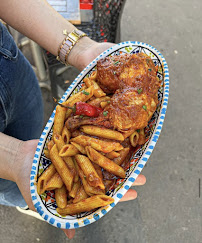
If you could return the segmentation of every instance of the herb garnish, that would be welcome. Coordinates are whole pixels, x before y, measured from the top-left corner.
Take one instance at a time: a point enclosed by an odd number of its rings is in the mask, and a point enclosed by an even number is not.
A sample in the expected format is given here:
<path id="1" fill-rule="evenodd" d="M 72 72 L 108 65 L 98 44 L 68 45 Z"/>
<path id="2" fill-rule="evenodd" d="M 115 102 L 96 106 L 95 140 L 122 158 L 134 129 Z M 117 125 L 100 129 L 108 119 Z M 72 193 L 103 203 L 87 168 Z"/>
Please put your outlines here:
<path id="1" fill-rule="evenodd" d="M 90 93 L 84 90 L 81 92 L 86 95 L 89 95 Z"/>
<path id="2" fill-rule="evenodd" d="M 151 72 L 152 70 L 153 69 L 149 69 L 147 70 Z"/>
<path id="3" fill-rule="evenodd" d="M 115 63 L 114 61 L 114 65 L 118 64 L 119 62 L 120 61 L 116 61 Z"/>
<path id="4" fill-rule="evenodd" d="M 109 111 L 104 111 L 103 114 L 105 116 L 107 116 L 108 112 Z"/>
<path id="5" fill-rule="evenodd" d="M 137 90 L 137 91 L 139 95 L 142 91 L 142 88 L 141 88 Z"/>
<path id="6" fill-rule="evenodd" d="M 143 105 L 143 109 L 146 110 L 147 110 L 147 106 L 145 105 Z"/>

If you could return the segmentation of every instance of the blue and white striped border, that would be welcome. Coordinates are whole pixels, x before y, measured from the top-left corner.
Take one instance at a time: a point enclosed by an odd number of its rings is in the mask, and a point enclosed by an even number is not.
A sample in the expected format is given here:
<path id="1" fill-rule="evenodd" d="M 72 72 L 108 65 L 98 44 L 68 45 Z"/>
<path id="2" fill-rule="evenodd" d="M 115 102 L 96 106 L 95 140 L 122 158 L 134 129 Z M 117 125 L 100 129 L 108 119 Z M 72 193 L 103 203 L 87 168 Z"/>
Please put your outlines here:
<path id="1" fill-rule="evenodd" d="M 140 42 L 131 42 L 127 41 L 118 44 L 112 47 L 105 51 L 101 54 L 88 65 L 77 77 L 69 87 L 63 96 L 60 101 L 61 102 L 65 101 L 72 91 L 82 79 L 90 69 L 92 69 L 96 64 L 98 60 L 107 56 L 117 50 L 124 47 L 129 46 L 141 46 L 147 48 L 157 55 L 161 61 L 163 67 L 164 79 L 164 89 L 163 100 L 161 106 L 161 110 L 157 122 L 156 127 L 151 138 L 149 143 L 142 157 L 136 166 L 133 172 L 123 185 L 117 192 L 113 197 L 115 201 L 111 204 L 105 207 L 99 209 L 95 212 L 88 216 L 84 217 L 80 219 L 74 219 L 70 220 L 61 218 L 54 216 L 46 209 L 37 193 L 36 186 L 37 169 L 41 154 L 47 135 L 51 128 L 54 121 L 55 111 L 54 110 L 43 131 L 40 138 L 34 157 L 31 171 L 30 180 L 30 190 L 33 203 L 36 209 L 41 216 L 48 222 L 54 226 L 59 228 L 70 229 L 81 227 L 92 223 L 96 221 L 102 217 L 113 208 L 124 195 L 132 185 L 135 180 L 142 170 L 149 158 L 155 146 L 160 134 L 165 117 L 168 102 L 169 92 L 169 75 L 168 66 L 162 54 L 156 49 L 150 45 Z"/>

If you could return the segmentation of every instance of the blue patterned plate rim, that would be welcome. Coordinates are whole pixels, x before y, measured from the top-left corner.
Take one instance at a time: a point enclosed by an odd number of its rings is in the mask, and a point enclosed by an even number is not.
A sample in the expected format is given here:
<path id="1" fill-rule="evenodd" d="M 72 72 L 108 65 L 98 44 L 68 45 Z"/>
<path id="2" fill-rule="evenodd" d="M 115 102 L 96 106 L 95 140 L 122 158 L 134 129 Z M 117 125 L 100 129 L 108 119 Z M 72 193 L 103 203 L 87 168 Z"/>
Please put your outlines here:
<path id="1" fill-rule="evenodd" d="M 119 50 L 119 49 L 137 47 L 146 49 L 151 52 L 157 57 L 159 58 L 163 71 L 163 84 L 164 88 L 160 111 L 158 117 L 155 128 L 144 152 L 130 175 L 122 185 L 116 192 L 113 197 L 115 202 L 105 207 L 103 207 L 93 212 L 89 215 L 81 218 L 75 219 L 68 219 L 59 217 L 49 212 L 42 202 L 41 197 L 37 194 L 36 183 L 37 176 L 38 170 L 38 166 L 46 138 L 53 124 L 54 120 L 55 112 L 55 108 L 45 127 L 41 135 L 33 160 L 30 178 L 30 190 L 33 203 L 35 207 L 38 212 L 42 217 L 46 221 L 52 225 L 59 228 L 68 229 L 78 228 L 92 223 L 96 221 L 102 217 L 114 207 L 124 195 L 128 190 L 141 172 L 149 158 L 155 146 L 160 134 L 165 117 L 165 115 L 167 108 L 169 93 L 169 75 L 168 66 L 165 59 L 161 53 L 157 49 L 150 45 L 142 42 L 134 41 L 127 41 L 115 45 L 102 53 L 96 58 L 79 74 L 66 91 L 63 96 L 59 102 L 61 103 L 66 100 L 78 84 L 93 67 L 95 67 L 98 60 L 107 56 Z"/>

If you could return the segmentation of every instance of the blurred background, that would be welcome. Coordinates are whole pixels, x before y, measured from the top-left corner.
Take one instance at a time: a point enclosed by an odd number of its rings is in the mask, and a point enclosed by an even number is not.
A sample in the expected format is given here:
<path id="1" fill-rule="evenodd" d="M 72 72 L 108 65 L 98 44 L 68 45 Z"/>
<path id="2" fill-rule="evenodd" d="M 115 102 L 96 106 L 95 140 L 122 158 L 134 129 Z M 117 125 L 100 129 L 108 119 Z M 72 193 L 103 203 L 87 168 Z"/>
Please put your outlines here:
<path id="1" fill-rule="evenodd" d="M 175 242 L 180 243 L 202 243 L 202 187 L 201 183 L 202 177 L 202 80 L 202 39 L 201 16 L 202 1 L 196 0 L 170 0 L 166 1 L 156 0 L 151 1 L 147 0 L 126 0 L 122 14 L 118 16 L 120 23 L 116 28 L 116 33 L 120 33 L 120 37 L 116 35 L 116 42 L 125 41 L 141 41 L 152 45 L 163 54 L 169 66 L 170 78 L 170 92 L 169 103 L 162 132 L 154 151 L 142 172 L 147 178 L 147 182 L 144 186 L 136 187 L 138 198 L 133 201 L 120 203 L 105 216 L 98 221 L 88 226 L 76 230 L 76 235 L 70 242 L 77 243 L 100 243 L 104 242 L 115 243 L 123 242 L 154 243 L 158 242 L 167 243 Z M 62 243 L 69 241 L 61 230 L 37 219 L 20 213 L 15 208 L 0 206 L 0 242 L 4 243 L 47 242 L 51 243 L 58 242 Z M 12 32 L 20 47 L 33 66 L 44 65 L 42 73 L 34 67 L 39 78 L 44 100 L 44 126 L 53 109 L 51 86 L 58 85 L 54 90 L 58 96 L 62 96 L 64 91 L 79 72 L 73 68 L 64 69 L 53 62 L 49 53 L 42 54 L 43 64 L 37 63 L 32 51 L 34 47 L 39 51 L 38 56 L 42 52 L 17 33 Z M 93 12 L 89 8 L 86 16 L 85 8 L 80 16 L 81 20 Z M 112 1 L 102 0 L 105 4 Z M 49 64 L 53 69 L 46 69 Z M 100 38 L 100 35 L 93 38 Z"/>

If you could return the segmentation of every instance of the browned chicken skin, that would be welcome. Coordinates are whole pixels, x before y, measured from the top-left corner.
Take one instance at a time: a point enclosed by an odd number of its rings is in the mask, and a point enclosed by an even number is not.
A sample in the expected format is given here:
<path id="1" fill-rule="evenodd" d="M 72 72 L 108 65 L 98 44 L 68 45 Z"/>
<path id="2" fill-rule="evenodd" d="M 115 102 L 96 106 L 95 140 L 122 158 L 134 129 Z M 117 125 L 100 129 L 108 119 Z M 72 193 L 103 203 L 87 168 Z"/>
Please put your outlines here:
<path id="1" fill-rule="evenodd" d="M 156 104 L 153 98 L 149 96 L 145 93 L 138 94 L 137 90 L 134 88 L 130 88 L 126 89 L 120 89 L 116 91 L 111 100 L 110 104 L 106 109 L 108 112 L 108 117 L 110 122 L 116 130 L 122 131 L 130 129 L 134 129 L 134 130 L 143 128 L 147 126 L 147 124 L 156 108 Z"/>
<path id="2" fill-rule="evenodd" d="M 142 53 L 137 54 L 126 54 L 117 56 L 113 56 L 107 57 L 98 61 L 97 66 L 97 82 L 105 92 L 110 93 L 114 93 L 117 89 L 121 89 L 129 87 L 133 87 L 137 89 L 141 89 L 149 95 L 156 94 L 159 87 L 159 82 L 156 76 L 156 69 L 154 64 L 150 57 Z"/>

